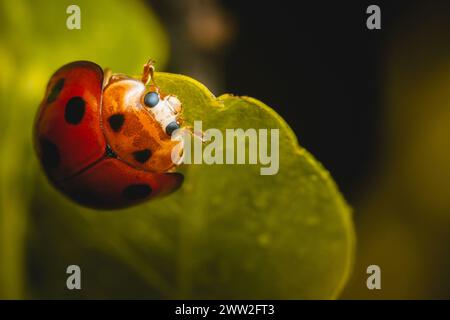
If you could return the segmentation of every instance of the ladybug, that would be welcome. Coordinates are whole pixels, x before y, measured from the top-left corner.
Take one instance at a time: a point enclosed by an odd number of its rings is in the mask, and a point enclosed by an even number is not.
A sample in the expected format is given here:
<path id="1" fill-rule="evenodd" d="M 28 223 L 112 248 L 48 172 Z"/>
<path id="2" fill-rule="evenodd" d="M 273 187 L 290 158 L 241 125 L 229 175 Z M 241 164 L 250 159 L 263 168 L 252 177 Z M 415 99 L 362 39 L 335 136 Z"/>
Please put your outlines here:
<path id="1" fill-rule="evenodd" d="M 182 104 L 176 96 L 162 93 L 154 80 L 154 68 L 152 60 L 145 64 L 142 80 L 121 74 L 113 74 L 90 61 L 77 61 L 65 65 L 55 72 L 50 79 L 36 118 L 34 132 L 35 149 L 47 177 L 56 188 L 71 199 L 84 206 L 99 209 L 116 209 L 131 206 L 156 197 L 166 195 L 178 189 L 183 181 L 183 175 L 175 171 L 178 162 L 172 161 L 172 151 L 176 147 L 180 157 L 182 156 L 182 141 L 174 137 L 181 125 Z"/>

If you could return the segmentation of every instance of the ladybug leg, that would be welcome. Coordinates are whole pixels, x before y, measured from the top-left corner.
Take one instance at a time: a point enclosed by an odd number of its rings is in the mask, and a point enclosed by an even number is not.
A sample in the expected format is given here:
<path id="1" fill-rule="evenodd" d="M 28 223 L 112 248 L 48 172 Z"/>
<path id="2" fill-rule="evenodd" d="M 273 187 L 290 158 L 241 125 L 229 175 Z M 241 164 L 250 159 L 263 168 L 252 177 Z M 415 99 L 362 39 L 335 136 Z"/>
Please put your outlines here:
<path id="1" fill-rule="evenodd" d="M 174 95 L 170 94 L 166 96 L 165 95 L 164 100 L 169 104 L 167 104 L 170 111 L 172 115 L 177 115 L 181 114 L 182 110 L 182 105 L 179 99 Z"/>
<path id="2" fill-rule="evenodd" d="M 203 131 L 197 132 L 199 131 L 192 131 L 192 136 L 195 138 L 200 139 L 202 143 L 205 143 L 210 140 L 205 138 L 205 133 Z"/>
<path id="3" fill-rule="evenodd" d="M 189 134 L 190 135 L 194 138 L 200 139 L 202 143 L 205 143 L 210 140 L 205 137 L 205 133 L 202 131 L 194 131 L 193 127 L 191 126 L 185 126 L 179 130 L 180 134 L 179 135 Z"/>
<path id="4" fill-rule="evenodd" d="M 143 69 L 143 73 L 141 81 L 146 85 L 150 84 L 151 81 L 156 87 L 156 84 L 154 78 L 154 72 L 155 68 L 154 65 L 155 61 L 151 59 L 150 58 L 146 64 L 145 63 Z"/>

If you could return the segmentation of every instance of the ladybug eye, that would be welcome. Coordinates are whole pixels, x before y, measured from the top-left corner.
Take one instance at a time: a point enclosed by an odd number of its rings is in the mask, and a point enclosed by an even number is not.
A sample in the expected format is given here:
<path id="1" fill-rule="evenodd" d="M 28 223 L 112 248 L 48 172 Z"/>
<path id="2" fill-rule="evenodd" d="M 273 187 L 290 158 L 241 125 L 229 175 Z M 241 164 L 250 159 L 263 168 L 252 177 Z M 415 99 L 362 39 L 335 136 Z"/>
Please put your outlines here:
<path id="1" fill-rule="evenodd" d="M 155 107 L 158 103 L 159 101 L 159 97 L 158 93 L 154 92 L 149 92 L 145 95 L 144 100 L 145 105 L 151 108 Z"/>
<path id="2" fill-rule="evenodd" d="M 180 128 L 179 124 L 175 121 L 173 121 L 169 123 L 166 127 L 166 132 L 170 137 L 174 131 Z"/>

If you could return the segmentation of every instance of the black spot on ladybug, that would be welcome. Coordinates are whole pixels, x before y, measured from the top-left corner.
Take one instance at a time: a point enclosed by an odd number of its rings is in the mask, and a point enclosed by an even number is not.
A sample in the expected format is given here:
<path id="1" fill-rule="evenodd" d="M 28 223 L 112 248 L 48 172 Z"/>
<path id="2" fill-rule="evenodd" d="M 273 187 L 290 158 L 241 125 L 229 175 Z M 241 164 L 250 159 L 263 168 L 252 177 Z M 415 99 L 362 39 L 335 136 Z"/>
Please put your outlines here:
<path id="1" fill-rule="evenodd" d="M 123 124 L 125 119 L 123 115 L 121 114 L 114 114 L 108 118 L 108 121 L 111 128 L 114 132 L 118 132 L 121 128 Z"/>
<path id="2" fill-rule="evenodd" d="M 117 158 L 117 156 L 115 152 L 113 151 L 109 145 L 107 145 L 105 151 L 105 156 L 111 158 Z"/>
<path id="3" fill-rule="evenodd" d="M 60 156 L 59 149 L 55 144 L 46 138 L 41 138 L 40 141 L 40 146 L 41 160 L 44 167 L 44 168 L 49 169 L 55 169 L 59 164 L 61 160 Z"/>
<path id="4" fill-rule="evenodd" d="M 50 93 L 47 99 L 47 103 L 51 103 L 55 101 L 58 97 L 60 93 L 64 86 L 65 80 L 65 78 L 61 78 L 56 82 L 52 88 Z"/>
<path id="5" fill-rule="evenodd" d="M 102 195 L 86 186 L 81 185 L 76 187 L 72 189 L 62 190 L 66 195 L 78 203 L 84 206 L 97 209 L 117 209 L 118 207 L 116 203 L 111 199 Z"/>
<path id="6" fill-rule="evenodd" d="M 151 194 L 152 190 L 150 186 L 146 184 L 134 184 L 125 188 L 122 193 L 124 197 L 128 200 L 133 200 L 131 201 L 143 199 L 147 197 Z"/>
<path id="7" fill-rule="evenodd" d="M 139 151 L 133 152 L 133 156 L 135 160 L 141 163 L 145 163 L 151 156 L 152 155 L 151 150 L 147 149 L 144 149 Z"/>
<path id="8" fill-rule="evenodd" d="M 85 102 L 83 98 L 78 96 L 75 96 L 70 99 L 67 103 L 65 109 L 65 118 L 66 122 L 70 124 L 75 125 L 79 124 L 82 120 L 85 112 Z"/>

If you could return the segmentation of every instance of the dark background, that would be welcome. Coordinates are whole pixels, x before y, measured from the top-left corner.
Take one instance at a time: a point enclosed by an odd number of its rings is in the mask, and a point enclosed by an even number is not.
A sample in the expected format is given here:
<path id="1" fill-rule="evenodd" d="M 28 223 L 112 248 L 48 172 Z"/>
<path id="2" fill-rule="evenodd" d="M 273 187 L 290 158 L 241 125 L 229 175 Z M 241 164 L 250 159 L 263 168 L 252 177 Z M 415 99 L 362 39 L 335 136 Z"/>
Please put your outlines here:
<path id="1" fill-rule="evenodd" d="M 205 84 L 217 95 L 227 92 L 256 97 L 277 111 L 295 131 L 301 145 L 314 155 L 331 174 L 353 210 L 357 241 L 357 253 L 352 276 L 342 297 L 364 299 L 425 299 L 450 297 L 449 251 L 450 231 L 450 200 L 449 96 L 450 80 L 446 77 L 450 63 L 450 1 L 403 0 L 387 1 L 291 1 L 186 0 L 149 1 L 166 27 L 172 43 L 168 71 L 190 75 Z M 367 277 L 366 268 L 372 264 L 378 264 L 383 271 L 382 290 L 369 291 L 365 285 Z M 367 6 L 375 4 L 381 8 L 381 30 L 367 30 Z"/>
<path id="2" fill-rule="evenodd" d="M 308 1 L 256 1 L 222 0 L 218 1 L 195 1 L 201 6 L 210 7 L 212 2 L 214 10 L 226 13 L 225 25 L 235 31 L 225 45 L 207 49 L 192 47 L 192 39 L 188 43 L 183 23 L 186 13 L 197 9 L 190 7 L 190 1 L 149 1 L 170 31 L 172 51 L 168 71 L 186 73 L 201 79 L 218 95 L 225 92 L 256 97 L 276 110 L 286 120 L 297 135 L 301 145 L 311 152 L 331 173 L 348 199 L 354 199 L 370 173 L 376 170 L 379 148 L 381 80 L 383 69 L 379 67 L 383 60 L 385 45 L 389 32 L 408 10 L 419 1 Z M 366 8 L 373 3 L 382 7 L 382 30 L 368 30 L 366 26 Z"/>
<path id="3" fill-rule="evenodd" d="M 366 28 L 366 3 L 361 1 L 313 2 L 284 1 L 280 2 L 265 2 L 257 6 L 245 1 L 229 1 L 227 5 L 233 12 L 237 12 L 240 23 L 240 32 L 236 42 L 226 57 L 226 83 L 228 91 L 258 97 L 276 109 L 295 131 L 301 144 L 321 161 L 332 174 L 346 195 L 354 195 L 360 181 L 373 165 L 377 155 L 376 146 L 379 87 L 378 61 L 385 31 L 389 26 L 385 14 L 394 8 L 383 6 L 382 15 L 382 29 L 373 31 Z M 260 75 L 255 79 L 254 74 Z"/>

